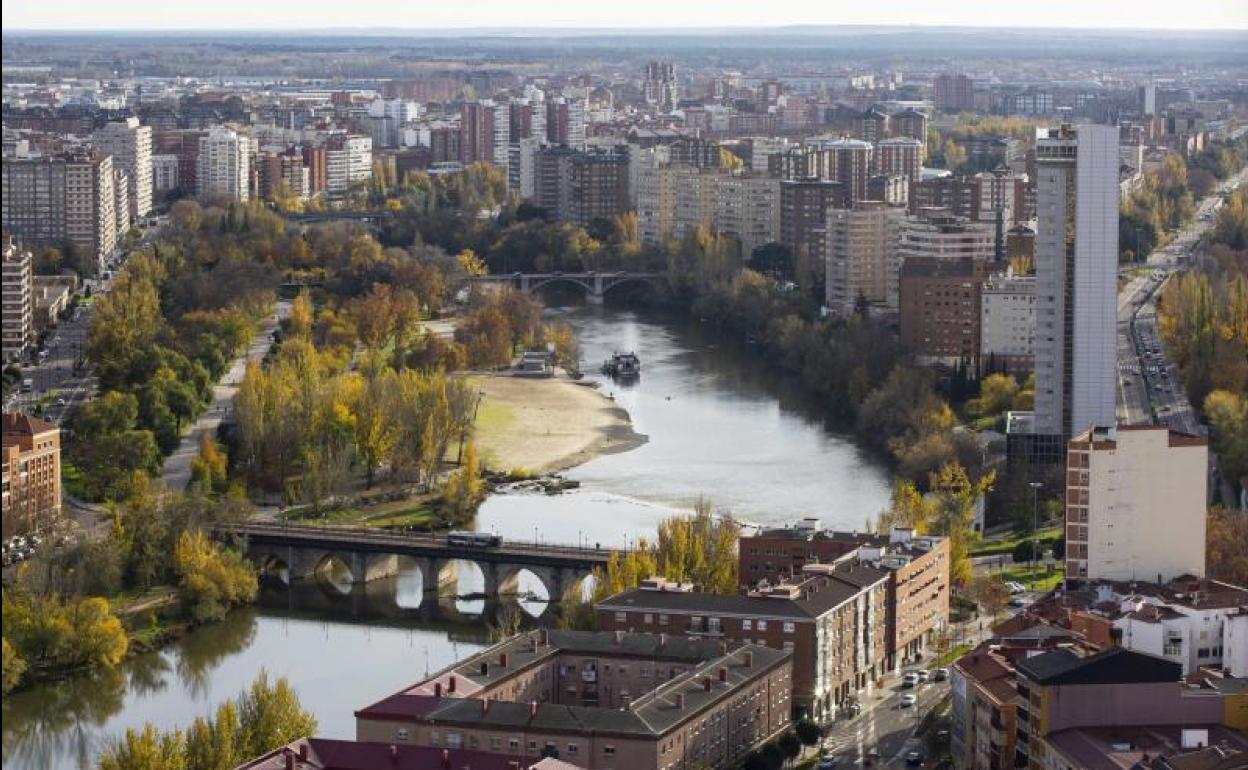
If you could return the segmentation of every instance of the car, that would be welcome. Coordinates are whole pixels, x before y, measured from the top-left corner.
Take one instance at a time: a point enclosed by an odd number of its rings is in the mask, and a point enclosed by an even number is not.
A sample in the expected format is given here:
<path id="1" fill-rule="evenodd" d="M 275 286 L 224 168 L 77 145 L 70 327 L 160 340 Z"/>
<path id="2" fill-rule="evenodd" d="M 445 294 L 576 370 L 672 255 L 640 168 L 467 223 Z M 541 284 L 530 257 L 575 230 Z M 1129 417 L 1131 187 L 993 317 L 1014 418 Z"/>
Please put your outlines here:
<path id="1" fill-rule="evenodd" d="M 62 407 L 66 406 L 66 400 L 62 397 L 58 397 L 55 402 L 55 406 Z"/>
<path id="2" fill-rule="evenodd" d="M 919 682 L 926 682 L 930 681 L 931 676 L 931 672 L 925 669 L 921 669 L 916 672 Z"/>
<path id="3" fill-rule="evenodd" d="M 923 758 L 921 752 L 917 751 L 911 751 L 907 753 L 905 758 L 907 766 L 921 766 L 923 762 Z"/>
<path id="4" fill-rule="evenodd" d="M 900 708 L 908 708 L 915 705 L 917 700 L 916 696 L 910 693 L 906 693 L 901 696 L 899 704 Z"/>
<path id="5" fill-rule="evenodd" d="M 1022 608 L 1026 606 L 1026 601 L 1020 597 L 1015 597 L 1009 600 L 1008 605 L 1013 608 Z"/>
<path id="6" fill-rule="evenodd" d="M 837 764 L 835 757 L 829 756 L 821 757 L 817 765 L 817 770 L 834 770 Z"/>
<path id="7" fill-rule="evenodd" d="M 908 672 L 903 677 L 901 685 L 904 688 L 911 688 L 917 685 L 919 681 L 918 675 L 913 672 Z"/>
<path id="8" fill-rule="evenodd" d="M 1009 581 L 1005 583 L 1005 585 L 1011 594 L 1017 594 L 1025 592 L 1025 587 L 1016 581 Z"/>
<path id="9" fill-rule="evenodd" d="M 947 668 L 942 667 L 935 670 L 933 676 L 934 682 L 947 681 L 949 673 Z"/>

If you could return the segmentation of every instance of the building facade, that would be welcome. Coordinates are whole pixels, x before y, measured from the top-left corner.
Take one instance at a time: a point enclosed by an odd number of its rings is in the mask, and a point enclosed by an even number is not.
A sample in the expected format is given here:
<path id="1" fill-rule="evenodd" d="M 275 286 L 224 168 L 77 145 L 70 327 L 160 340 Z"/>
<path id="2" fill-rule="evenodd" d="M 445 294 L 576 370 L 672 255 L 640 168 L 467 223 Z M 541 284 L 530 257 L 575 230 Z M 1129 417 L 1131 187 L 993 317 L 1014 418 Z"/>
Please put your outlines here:
<path id="1" fill-rule="evenodd" d="M 1035 279 L 1031 276 L 1017 276 L 1007 272 L 990 276 L 981 287 L 981 338 L 980 353 L 982 362 L 993 362 L 995 368 L 1021 375 L 1031 370 L 1034 364 L 1035 308 Z"/>
<path id="2" fill-rule="evenodd" d="M 873 201 L 861 201 L 846 209 L 829 209 L 827 229 L 825 304 L 832 313 L 847 316 L 864 307 L 872 307 L 887 313 L 896 313 L 899 300 L 898 291 L 900 231 L 904 217 L 904 209 Z"/>
<path id="3" fill-rule="evenodd" d="M 21 248 L 10 237 L 4 245 L 0 289 L 0 333 L 5 361 L 21 360 L 33 347 L 35 340 L 33 275 L 33 257 L 30 251 Z"/>
<path id="4" fill-rule="evenodd" d="M 77 268 L 87 275 L 97 275 L 104 261 L 112 256 L 118 245 L 118 218 L 114 198 L 117 186 L 112 157 L 91 152 L 77 150 L 53 156 L 6 158 L 3 164 L 3 229 L 32 249 L 72 246 Z"/>
<path id="5" fill-rule="evenodd" d="M 1035 241 L 1037 327 L 1035 342 L 1035 433 L 1068 438 L 1093 426 L 1115 424 L 1118 230 L 1118 129 L 1114 126 L 1082 125 L 1040 131 L 1036 146 L 1038 224 Z"/>
<path id="6" fill-rule="evenodd" d="M 215 127 L 201 137 L 197 158 L 196 181 L 196 195 L 203 197 L 217 197 L 246 203 L 250 196 L 251 161 L 250 138 L 246 135 L 226 127 Z"/>
<path id="7" fill-rule="evenodd" d="M 129 178 L 127 203 L 132 222 L 144 217 L 151 211 L 153 190 L 152 167 L 153 140 L 151 127 L 141 125 L 138 117 L 131 117 L 121 121 L 110 122 L 93 134 L 92 141 L 98 150 L 113 157 L 114 167 L 123 171 Z"/>
<path id="8" fill-rule="evenodd" d="M 792 654 L 757 644 L 727 644 L 715 639 L 693 639 L 659 633 L 550 631 L 539 629 L 504 641 L 355 713 L 358 741 L 455 750 L 470 749 L 527 762 L 553 755 L 588 770 L 659 770 L 677 767 L 730 767 L 758 744 L 786 729 L 791 715 Z"/>
<path id="9" fill-rule="evenodd" d="M 1208 457 L 1208 439 L 1176 432 L 1163 425 L 1093 427 L 1071 439 L 1068 445 L 1065 502 L 1066 575 L 1068 580 L 1136 580 L 1166 582 L 1182 575 L 1205 576 Z"/>
<path id="10" fill-rule="evenodd" d="M 722 234 L 734 237 L 740 244 L 742 257 L 747 258 L 760 246 L 778 240 L 780 228 L 780 179 L 748 174 L 733 174 L 716 170 L 703 170 L 680 164 L 644 165 L 637 171 L 638 217 L 639 233 L 644 242 L 659 243 L 671 238 L 681 238 L 688 231 L 702 225 Z"/>
<path id="11" fill-rule="evenodd" d="M 904 346 L 925 363 L 938 363 L 952 366 L 963 362 L 976 367 L 981 343 L 981 287 L 987 276 L 987 263 L 971 257 L 910 256 L 905 259 L 901 268 L 899 293 L 900 337 Z"/>
<path id="12" fill-rule="evenodd" d="M 7 538 L 15 534 L 44 530 L 59 520 L 61 515 L 60 430 L 55 424 L 19 413 L 4 412 L 3 417 L 3 485 L 3 536 Z"/>

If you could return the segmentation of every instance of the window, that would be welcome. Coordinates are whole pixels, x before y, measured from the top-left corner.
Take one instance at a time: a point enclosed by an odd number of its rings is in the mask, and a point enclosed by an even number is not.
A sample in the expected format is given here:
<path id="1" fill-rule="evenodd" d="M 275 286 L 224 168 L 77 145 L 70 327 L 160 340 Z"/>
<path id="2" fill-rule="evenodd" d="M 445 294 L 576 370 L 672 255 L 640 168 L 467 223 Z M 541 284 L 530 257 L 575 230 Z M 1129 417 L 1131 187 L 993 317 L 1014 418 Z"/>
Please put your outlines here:
<path id="1" fill-rule="evenodd" d="M 615 747 L 612 745 L 605 745 L 603 748 L 603 754 L 609 756 L 613 756 L 615 753 Z"/>
<path id="2" fill-rule="evenodd" d="M 395 736 L 396 740 L 402 741 L 406 741 L 409 737 L 409 729 L 404 727 L 396 728 Z"/>
<path id="3" fill-rule="evenodd" d="M 761 632 L 767 630 L 767 620 L 759 620 L 757 623 L 757 630 Z"/>
<path id="4" fill-rule="evenodd" d="M 659 625 L 667 625 L 669 621 L 669 616 L 666 614 L 659 614 Z"/>
<path id="5" fill-rule="evenodd" d="M 752 630 L 752 619 L 744 619 L 742 622 L 742 631 L 748 631 Z"/>
<path id="6" fill-rule="evenodd" d="M 787 634 L 791 634 L 795 632 L 795 622 L 785 622 L 783 626 L 783 631 Z"/>
<path id="7" fill-rule="evenodd" d="M 570 755 L 577 755 L 579 749 L 578 744 L 574 743 L 568 743 L 567 746 L 567 753 Z"/>
<path id="8" fill-rule="evenodd" d="M 625 623 L 627 620 L 627 612 L 615 612 L 615 623 Z"/>
<path id="9" fill-rule="evenodd" d="M 648 625 L 653 623 L 654 617 L 652 613 L 644 613 L 644 623 Z"/>
<path id="10" fill-rule="evenodd" d="M 514 753 L 518 752 L 520 748 L 520 742 L 518 738 L 513 737 L 508 739 L 508 747 L 511 752 Z"/>
<path id="11" fill-rule="evenodd" d="M 702 622 L 703 618 L 700 616 L 691 616 L 689 623 L 689 629 L 692 631 L 700 631 L 702 628 Z"/>
<path id="12" fill-rule="evenodd" d="M 537 751 L 537 744 L 535 740 L 529 740 L 527 746 L 529 752 L 533 753 Z"/>

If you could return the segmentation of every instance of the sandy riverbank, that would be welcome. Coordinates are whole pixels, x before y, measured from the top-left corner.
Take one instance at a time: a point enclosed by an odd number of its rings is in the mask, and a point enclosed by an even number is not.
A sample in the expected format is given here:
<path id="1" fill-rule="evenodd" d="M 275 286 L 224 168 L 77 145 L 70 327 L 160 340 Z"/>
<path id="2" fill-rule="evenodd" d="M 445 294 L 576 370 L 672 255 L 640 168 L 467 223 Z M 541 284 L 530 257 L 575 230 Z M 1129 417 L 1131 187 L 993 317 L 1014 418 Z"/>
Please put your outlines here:
<path id="1" fill-rule="evenodd" d="M 499 376 L 473 378 L 484 395 L 478 414 L 475 439 L 485 465 L 492 470 L 505 471 L 522 468 L 538 473 L 547 473 L 568 469 L 604 454 L 627 451 L 647 442 L 647 437 L 634 431 L 628 414 L 591 385 L 577 383 L 564 376 L 546 379 Z"/>

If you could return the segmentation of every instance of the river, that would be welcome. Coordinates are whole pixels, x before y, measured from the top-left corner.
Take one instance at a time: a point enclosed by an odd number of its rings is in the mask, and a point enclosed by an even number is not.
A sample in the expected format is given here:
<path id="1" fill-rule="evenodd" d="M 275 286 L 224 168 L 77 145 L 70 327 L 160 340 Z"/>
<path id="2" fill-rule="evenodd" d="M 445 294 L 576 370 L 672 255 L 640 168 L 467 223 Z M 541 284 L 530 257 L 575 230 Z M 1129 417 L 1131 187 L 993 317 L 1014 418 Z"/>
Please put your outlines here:
<path id="1" fill-rule="evenodd" d="M 602 456 L 567 473 L 582 489 L 556 496 L 516 493 L 494 495 L 483 504 L 476 525 L 511 538 L 618 545 L 652 534 L 657 521 L 706 495 L 718 510 L 748 522 L 780 524 L 813 514 L 829 527 L 860 529 L 888 500 L 887 470 L 822 419 L 819 411 L 791 385 L 773 375 L 759 357 L 697 324 L 653 313 L 597 307 L 551 310 L 577 330 L 587 376 L 602 380 L 596 366 L 614 350 L 636 350 L 644 366 L 636 384 L 602 383 L 649 441 L 630 452 Z M 136 656 L 116 671 L 38 686 L 5 699 L 3 710 L 3 765 L 6 770 L 91 767 L 101 747 L 127 729 L 150 721 L 160 727 L 184 727 L 248 685 L 261 668 L 288 679 L 319 720 L 319 735 L 353 738 L 353 711 L 488 643 L 483 617 L 492 618 L 501 610 L 480 602 L 434 600 L 423 594 L 417 573 L 405 573 L 355 592 L 342 593 L 317 585 L 267 586 L 257 607 L 236 611 L 222 623 L 199 630 L 159 652 Z M 461 573 L 460 590 L 471 591 L 479 576 Z M 526 610 L 541 612 L 541 603 L 527 603 Z"/>

